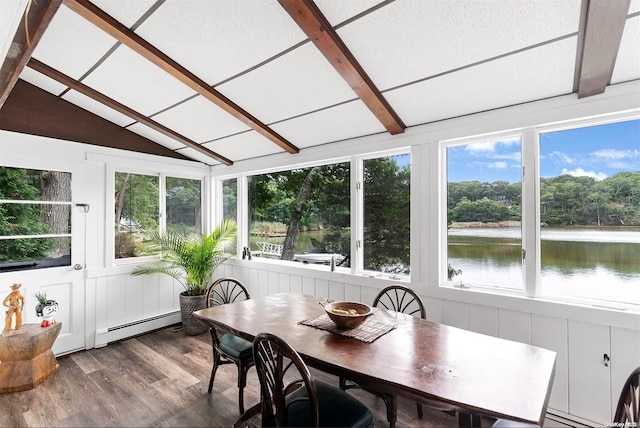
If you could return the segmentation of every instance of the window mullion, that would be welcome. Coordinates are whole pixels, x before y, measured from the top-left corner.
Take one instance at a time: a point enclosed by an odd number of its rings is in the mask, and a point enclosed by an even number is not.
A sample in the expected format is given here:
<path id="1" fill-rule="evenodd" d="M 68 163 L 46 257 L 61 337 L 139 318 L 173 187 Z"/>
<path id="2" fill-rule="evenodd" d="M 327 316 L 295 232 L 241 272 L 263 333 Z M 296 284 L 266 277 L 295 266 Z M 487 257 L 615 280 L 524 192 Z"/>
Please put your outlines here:
<path id="1" fill-rule="evenodd" d="M 353 157 L 351 160 L 351 188 L 350 202 L 351 208 L 351 246 L 350 253 L 352 258 L 351 269 L 351 273 L 355 274 L 363 271 L 363 225 L 364 221 L 363 196 L 363 159 L 359 157 Z"/>
<path id="2" fill-rule="evenodd" d="M 533 129 L 526 129 L 522 135 L 522 225 L 523 271 L 524 291 L 526 296 L 533 297 L 537 296 L 540 273 L 540 220 L 538 179 L 539 175 L 539 164 L 538 133 Z"/>

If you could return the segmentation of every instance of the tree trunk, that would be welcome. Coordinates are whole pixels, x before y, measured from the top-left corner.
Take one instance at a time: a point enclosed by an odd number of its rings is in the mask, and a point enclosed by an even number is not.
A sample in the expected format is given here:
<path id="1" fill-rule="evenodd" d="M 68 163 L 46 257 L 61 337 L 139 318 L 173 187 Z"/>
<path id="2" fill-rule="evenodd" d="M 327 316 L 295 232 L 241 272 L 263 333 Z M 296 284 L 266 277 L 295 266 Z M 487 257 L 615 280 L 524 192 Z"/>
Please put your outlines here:
<path id="1" fill-rule="evenodd" d="M 127 184 L 130 177 L 130 173 L 127 173 L 123 180 L 123 181 L 118 191 L 116 196 L 115 215 L 115 222 L 116 228 L 118 228 L 123 209 L 124 199 Z"/>
<path id="2" fill-rule="evenodd" d="M 71 174 L 66 172 L 50 171 L 46 171 L 41 174 L 43 185 L 43 200 L 50 201 L 71 202 Z M 70 205 L 64 204 L 55 204 L 50 205 L 43 205 L 43 210 L 41 215 L 43 223 L 47 225 L 51 232 L 55 234 L 66 234 L 70 233 Z M 70 239 L 56 239 L 57 244 L 54 250 L 54 256 L 58 257 L 70 254 Z"/>
<path id="3" fill-rule="evenodd" d="M 283 260 L 293 260 L 294 255 L 297 244 L 299 233 L 299 229 L 300 221 L 308 200 L 312 193 L 314 178 L 321 172 L 321 167 L 313 167 L 310 171 L 303 183 L 298 193 L 291 215 L 285 239 L 283 246 L 283 250 L 281 258 Z"/>

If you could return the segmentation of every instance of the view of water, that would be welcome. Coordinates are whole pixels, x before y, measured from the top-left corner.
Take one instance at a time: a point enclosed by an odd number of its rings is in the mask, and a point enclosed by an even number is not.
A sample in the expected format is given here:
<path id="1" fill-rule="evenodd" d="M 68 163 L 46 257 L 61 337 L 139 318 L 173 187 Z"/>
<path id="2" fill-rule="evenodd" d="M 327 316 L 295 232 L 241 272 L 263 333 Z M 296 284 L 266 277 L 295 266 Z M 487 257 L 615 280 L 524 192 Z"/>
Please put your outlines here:
<path id="1" fill-rule="evenodd" d="M 543 294 L 580 297 L 640 304 L 640 228 L 611 227 L 607 228 L 541 228 L 541 282 Z M 453 268 L 462 270 L 462 274 L 455 276 L 452 280 L 510 288 L 521 289 L 523 282 L 520 228 L 468 228 L 463 229 L 450 229 L 448 242 L 449 262 Z"/>

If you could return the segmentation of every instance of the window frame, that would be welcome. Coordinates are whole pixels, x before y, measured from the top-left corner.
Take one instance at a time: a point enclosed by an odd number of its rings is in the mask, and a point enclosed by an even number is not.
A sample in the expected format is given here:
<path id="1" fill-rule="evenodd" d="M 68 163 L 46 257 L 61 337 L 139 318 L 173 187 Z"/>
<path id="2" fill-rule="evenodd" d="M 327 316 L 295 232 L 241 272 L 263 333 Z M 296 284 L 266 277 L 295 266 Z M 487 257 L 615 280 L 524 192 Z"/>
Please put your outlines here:
<path id="1" fill-rule="evenodd" d="M 483 292 L 508 296 L 518 296 L 540 300 L 583 305 L 588 305 L 625 310 L 638 310 L 638 305 L 622 302 L 615 302 L 603 299 L 574 296 L 543 294 L 541 280 L 540 182 L 540 134 L 563 131 L 636 120 L 640 120 L 638 112 L 626 112 L 590 118 L 583 118 L 559 123 L 530 126 L 512 130 L 438 141 L 437 148 L 439 162 L 438 205 L 438 264 L 437 287 L 444 289 L 454 289 L 464 292 Z M 447 279 L 447 147 L 486 140 L 500 139 L 519 134 L 521 141 L 522 212 L 522 248 L 525 253 L 523 260 L 523 290 L 515 290 L 465 282 L 462 287 Z"/>
<path id="2" fill-rule="evenodd" d="M 208 174 L 201 174 L 180 172 L 170 167 L 168 171 L 158 172 L 160 166 L 140 167 L 125 164 L 107 164 L 106 168 L 107 176 L 106 183 L 107 195 L 105 219 L 113 218 L 113 210 L 115 206 L 115 173 L 128 173 L 158 177 L 158 225 L 160 232 L 166 232 L 166 178 L 178 178 L 196 180 L 201 182 L 201 218 L 203 233 L 209 233 L 211 229 L 210 221 L 211 199 L 208 195 L 211 193 L 210 178 Z M 112 221 L 106 220 L 105 224 L 106 238 L 106 258 L 111 261 L 111 265 L 115 267 L 160 260 L 160 255 L 119 258 L 115 258 L 115 233 Z"/>

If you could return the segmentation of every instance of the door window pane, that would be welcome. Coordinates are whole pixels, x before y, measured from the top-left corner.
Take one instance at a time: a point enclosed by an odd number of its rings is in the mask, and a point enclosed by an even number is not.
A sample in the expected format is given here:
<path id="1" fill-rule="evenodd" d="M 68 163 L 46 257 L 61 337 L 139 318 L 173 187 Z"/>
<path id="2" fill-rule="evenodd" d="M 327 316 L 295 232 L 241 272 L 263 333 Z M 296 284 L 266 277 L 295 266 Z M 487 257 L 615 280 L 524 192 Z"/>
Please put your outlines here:
<path id="1" fill-rule="evenodd" d="M 448 269 L 447 276 L 450 281 L 518 289 L 523 289 L 521 215 L 521 142 L 519 137 L 480 142 L 457 146 L 447 147 L 447 263 Z"/>
<path id="2" fill-rule="evenodd" d="M 540 134 L 541 285 L 543 294 L 591 298 L 636 304 L 640 303 L 640 198 L 640 120 L 629 121 Z"/>
<path id="3" fill-rule="evenodd" d="M 202 229 L 202 216 L 201 203 L 202 197 L 201 184 L 201 180 L 197 180 L 182 178 L 166 177 L 166 229 L 186 233 L 201 233 Z"/>
<path id="4" fill-rule="evenodd" d="M 252 252 L 271 257 L 308 263 L 320 263 L 329 264 L 332 256 L 338 266 L 349 266 L 350 236 L 349 232 L 350 220 L 350 166 L 347 162 L 253 176 L 248 179 L 248 193 L 250 225 L 250 248 Z M 261 250 L 266 247 L 268 251 Z"/>
<path id="5" fill-rule="evenodd" d="M 8 167 L 0 167 L 0 271 L 9 271 L 71 265 L 71 174 L 67 172 L 34 170 Z"/>
<path id="6" fill-rule="evenodd" d="M 365 160 L 364 165 L 364 181 L 363 185 L 364 205 L 364 228 L 363 233 L 364 269 L 381 272 L 406 275 L 410 274 L 410 159 L 410 154 L 397 155 Z"/>

